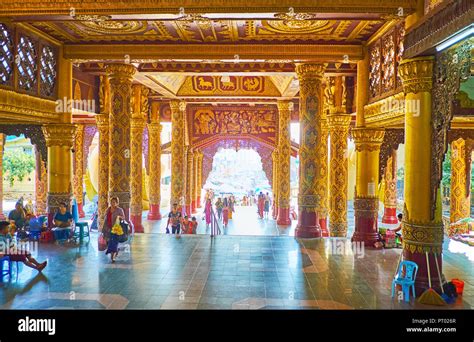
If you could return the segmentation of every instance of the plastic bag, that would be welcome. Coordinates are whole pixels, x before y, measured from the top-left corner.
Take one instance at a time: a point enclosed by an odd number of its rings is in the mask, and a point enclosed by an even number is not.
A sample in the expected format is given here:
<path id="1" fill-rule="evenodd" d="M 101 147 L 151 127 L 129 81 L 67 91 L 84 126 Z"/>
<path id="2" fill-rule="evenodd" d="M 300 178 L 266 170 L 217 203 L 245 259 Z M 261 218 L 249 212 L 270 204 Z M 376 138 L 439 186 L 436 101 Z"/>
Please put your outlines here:
<path id="1" fill-rule="evenodd" d="M 99 238 L 98 239 L 98 247 L 99 251 L 105 251 L 107 247 L 107 242 L 103 234 L 100 234 Z"/>

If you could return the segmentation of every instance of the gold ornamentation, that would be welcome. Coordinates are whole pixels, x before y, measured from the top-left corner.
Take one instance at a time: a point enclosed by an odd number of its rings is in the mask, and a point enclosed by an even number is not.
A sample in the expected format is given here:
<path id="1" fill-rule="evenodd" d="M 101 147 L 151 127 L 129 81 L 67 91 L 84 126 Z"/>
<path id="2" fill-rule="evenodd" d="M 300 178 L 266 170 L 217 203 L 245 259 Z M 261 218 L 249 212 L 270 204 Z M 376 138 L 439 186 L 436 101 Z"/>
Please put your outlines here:
<path id="1" fill-rule="evenodd" d="M 374 127 L 380 127 L 380 128 L 388 126 L 403 125 L 405 117 L 405 94 L 402 92 L 380 100 L 364 106 L 364 117 L 367 126 Z"/>
<path id="2" fill-rule="evenodd" d="M 145 31 L 147 27 L 147 23 L 140 21 L 122 21 L 102 20 L 97 21 L 82 21 L 80 25 L 82 26 L 84 30 L 90 33 L 95 34 L 107 35 L 108 34 L 112 35 L 117 34 L 123 35 L 128 34 L 133 34 L 140 33 Z"/>
<path id="3" fill-rule="evenodd" d="M 130 187 L 131 191 L 130 214 L 136 216 L 141 216 L 142 212 L 142 175 L 143 155 L 142 151 L 143 135 L 145 124 L 144 118 L 138 117 L 132 117 L 130 121 L 130 135 L 131 139 L 130 146 Z M 141 111 L 139 111 L 140 115 Z"/>
<path id="4" fill-rule="evenodd" d="M 384 204 L 385 208 L 397 208 L 397 154 L 396 150 L 393 150 L 391 155 L 387 161 L 387 165 L 385 169 L 384 179 L 385 179 Z"/>
<path id="5" fill-rule="evenodd" d="M 74 143 L 74 139 L 77 127 L 76 125 L 70 124 L 49 124 L 42 127 L 43 133 L 45 137 L 46 143 L 48 147 L 57 146 L 63 146 L 72 148 Z"/>
<path id="6" fill-rule="evenodd" d="M 70 205 L 72 202 L 73 196 L 71 192 L 59 192 L 55 193 L 51 192 L 48 192 L 47 197 L 48 209 L 49 213 L 55 213 L 59 210 L 60 204 L 65 203 L 68 207 L 71 210 Z"/>
<path id="7" fill-rule="evenodd" d="M 84 125 L 82 124 L 77 125 L 75 138 L 74 143 L 74 160 L 73 189 L 73 193 L 78 205 L 81 205 L 83 202 L 83 184 L 84 162 Z"/>
<path id="8" fill-rule="evenodd" d="M 471 175 L 470 159 L 466 154 L 470 152 L 464 139 L 461 138 L 451 143 L 451 169 L 450 214 L 450 222 L 453 223 L 459 220 L 470 216 L 470 173 Z"/>
<path id="9" fill-rule="evenodd" d="M 321 120 L 323 108 L 323 98 L 321 85 L 326 65 L 324 64 L 297 64 L 296 68 L 296 72 L 300 82 L 300 121 L 301 137 L 300 148 L 299 187 L 298 204 L 301 211 L 310 212 L 315 212 L 324 208 L 324 204 L 321 204 L 321 187 L 318 187 L 318 180 L 327 175 L 322 169 L 321 142 L 322 131 L 321 124 Z"/>
<path id="10" fill-rule="evenodd" d="M 131 139 L 130 135 L 131 127 L 130 120 L 132 112 L 131 103 L 131 97 L 132 77 L 136 70 L 133 65 L 123 64 L 110 64 L 106 66 L 106 70 L 110 85 L 111 112 L 109 118 L 109 198 L 116 195 L 119 199 L 120 205 L 124 210 L 128 218 L 130 203 L 130 177 Z"/>
<path id="11" fill-rule="evenodd" d="M 98 224 L 99 230 L 102 230 L 106 210 L 108 206 L 108 193 L 109 171 L 109 113 L 102 113 L 95 116 L 99 133 L 99 170 L 98 193 Z M 110 94 L 110 88 L 106 88 L 106 93 Z M 106 77 L 101 80 L 107 79 Z"/>
<path id="12" fill-rule="evenodd" d="M 48 187 L 47 182 L 47 174 L 46 165 L 44 161 L 40 157 L 39 153 L 36 153 L 36 158 L 38 169 L 36 173 L 35 196 L 36 215 L 47 214 L 47 191 Z"/>
<path id="13" fill-rule="evenodd" d="M 379 199 L 376 197 L 365 196 L 367 197 L 360 196 L 354 197 L 354 214 L 356 218 L 360 218 L 371 219 L 377 221 L 378 215 L 378 211 Z"/>
<path id="14" fill-rule="evenodd" d="M 451 48 L 442 52 L 436 56 L 433 85 L 431 123 L 432 128 L 431 141 L 431 171 L 430 186 L 431 192 L 430 196 L 431 212 L 431 218 L 433 219 L 435 215 L 437 204 L 437 193 L 439 189 L 442 176 L 442 165 L 448 145 L 447 140 L 447 133 L 453 117 L 453 108 L 452 103 L 456 95 L 459 91 L 460 83 L 465 81 L 471 76 L 471 55 L 472 43 L 467 40 Z"/>
<path id="15" fill-rule="evenodd" d="M 444 231 L 442 222 L 436 223 L 416 223 L 405 221 L 402 221 L 403 248 L 412 253 L 423 253 L 428 252 L 442 254 L 442 245 L 444 237 Z"/>
<path id="16" fill-rule="evenodd" d="M 277 178 L 278 186 L 277 184 L 278 198 L 278 208 L 287 209 L 290 207 L 290 195 L 291 190 L 290 177 L 291 141 L 290 133 L 291 113 L 292 112 L 291 108 L 293 104 L 291 101 L 278 101 L 277 104 L 279 115 L 278 147 Z"/>
<path id="17" fill-rule="evenodd" d="M 383 129 L 367 128 L 354 128 L 351 130 L 351 134 L 355 142 L 355 149 L 359 152 L 363 151 L 367 151 L 371 152 L 379 150 L 381 145 L 383 141 L 384 133 L 385 133 Z"/>
<path id="18" fill-rule="evenodd" d="M 154 121 L 148 124 L 149 144 L 149 194 L 150 204 L 154 204 L 159 205 L 161 201 L 161 133 L 162 127 L 159 121 L 159 117 Z"/>
<path id="19" fill-rule="evenodd" d="M 193 174 L 194 170 L 193 166 L 194 156 L 192 149 L 188 148 L 188 150 L 186 156 L 187 164 L 186 173 L 187 171 L 186 178 L 186 206 L 191 207 L 193 196 L 194 191 L 193 186 Z M 187 213 L 190 214 L 192 213 Z"/>
<path id="20" fill-rule="evenodd" d="M 61 113 L 56 112 L 56 105 L 55 101 L 47 100 L 24 94 L 22 94 L 12 91 L 0 88 L 0 117 L 6 121 L 20 118 L 25 121 L 29 121 L 39 123 L 59 122 L 60 120 Z"/>
<path id="21" fill-rule="evenodd" d="M 170 106 L 172 118 L 172 128 L 173 126 L 171 142 L 171 172 L 172 176 L 171 183 L 171 206 L 175 203 L 179 205 L 184 205 L 185 185 L 185 141 L 185 127 L 186 103 L 178 100 L 170 100 Z"/>
<path id="22" fill-rule="evenodd" d="M 349 127 L 351 120 L 351 116 L 347 114 L 334 114 L 327 117 L 330 134 L 331 154 L 330 152 L 329 208 L 329 229 L 331 237 L 345 237 L 347 234 L 347 195 L 348 173 L 348 149 L 347 144 Z"/>
<path id="23" fill-rule="evenodd" d="M 420 92 L 431 92 L 433 81 L 433 67 L 434 57 L 430 56 L 425 57 L 419 57 L 411 59 L 402 60 L 399 66 L 399 75 L 402 81 L 403 89 L 405 94 L 410 93 L 416 94 Z"/>

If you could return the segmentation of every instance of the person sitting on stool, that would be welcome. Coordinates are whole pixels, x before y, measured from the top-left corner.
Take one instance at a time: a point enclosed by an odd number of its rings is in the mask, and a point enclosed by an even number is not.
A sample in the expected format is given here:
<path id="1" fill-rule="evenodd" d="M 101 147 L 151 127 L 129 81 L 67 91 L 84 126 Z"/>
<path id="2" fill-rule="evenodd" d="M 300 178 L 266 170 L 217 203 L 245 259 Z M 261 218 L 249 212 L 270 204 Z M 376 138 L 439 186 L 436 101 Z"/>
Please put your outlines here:
<path id="1" fill-rule="evenodd" d="M 72 225 L 73 218 L 72 214 L 68 211 L 67 212 L 67 207 L 66 203 L 60 203 L 59 210 L 55 215 L 53 221 L 54 219 L 54 225 L 59 228 L 70 228 Z"/>

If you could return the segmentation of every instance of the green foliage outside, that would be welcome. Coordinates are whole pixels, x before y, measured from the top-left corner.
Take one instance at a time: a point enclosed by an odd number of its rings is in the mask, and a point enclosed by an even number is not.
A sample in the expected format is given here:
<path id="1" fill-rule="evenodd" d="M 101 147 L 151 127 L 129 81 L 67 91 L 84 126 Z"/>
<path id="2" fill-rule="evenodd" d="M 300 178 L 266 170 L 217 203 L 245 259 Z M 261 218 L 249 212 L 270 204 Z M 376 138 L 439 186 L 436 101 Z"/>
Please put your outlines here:
<path id="1" fill-rule="evenodd" d="M 16 181 L 21 181 L 32 172 L 35 168 L 35 156 L 16 150 L 18 151 L 5 151 L 3 158 L 3 171 L 9 182 L 12 187 Z"/>

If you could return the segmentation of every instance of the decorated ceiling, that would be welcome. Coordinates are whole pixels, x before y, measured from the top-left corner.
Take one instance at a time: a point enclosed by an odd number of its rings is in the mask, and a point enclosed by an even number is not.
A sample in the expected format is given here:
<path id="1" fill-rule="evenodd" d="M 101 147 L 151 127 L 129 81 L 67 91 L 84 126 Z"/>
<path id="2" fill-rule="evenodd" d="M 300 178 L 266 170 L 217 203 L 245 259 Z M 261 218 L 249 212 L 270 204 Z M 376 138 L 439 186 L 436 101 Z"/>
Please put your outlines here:
<path id="1" fill-rule="evenodd" d="M 158 20 L 108 20 L 107 17 L 89 16 L 80 20 L 74 19 L 68 20 L 32 21 L 28 24 L 60 41 L 69 44 L 104 43 L 222 43 L 301 42 L 349 44 L 359 43 L 366 40 L 380 28 L 385 21 L 378 17 L 367 19 L 350 18 L 338 19 L 292 20 L 257 20 L 253 19 L 245 20 L 216 20 L 200 17 L 196 19 Z"/>

